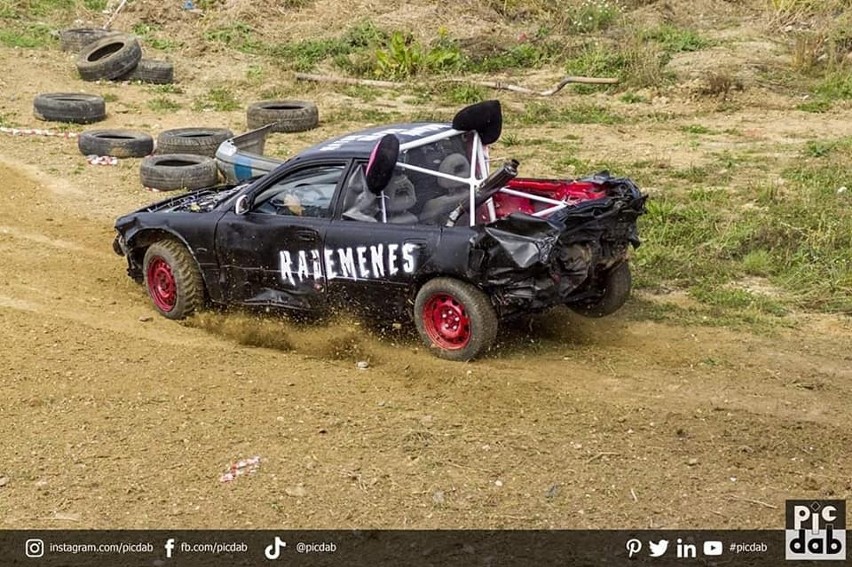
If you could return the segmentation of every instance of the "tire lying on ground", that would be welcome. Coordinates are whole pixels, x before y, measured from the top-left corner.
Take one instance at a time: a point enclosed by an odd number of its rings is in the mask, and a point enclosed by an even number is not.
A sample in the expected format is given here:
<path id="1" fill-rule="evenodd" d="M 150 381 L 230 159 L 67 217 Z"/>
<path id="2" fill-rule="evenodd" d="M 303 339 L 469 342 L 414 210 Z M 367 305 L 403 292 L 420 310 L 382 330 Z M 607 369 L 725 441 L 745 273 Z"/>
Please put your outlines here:
<path id="1" fill-rule="evenodd" d="M 216 161 L 209 157 L 190 154 L 169 154 L 148 156 L 143 159 L 140 168 L 140 178 L 142 185 L 148 188 L 161 190 L 198 189 L 214 185 L 218 182 L 218 171 Z"/>
<path id="2" fill-rule="evenodd" d="M 85 131 L 78 136 L 78 147 L 83 155 L 113 156 L 118 158 L 135 157 L 142 157 L 152 154 L 154 145 L 153 138 L 149 135 L 143 132 L 115 129 Z"/>
<path id="3" fill-rule="evenodd" d="M 131 81 L 136 80 L 147 83 L 158 84 L 169 84 L 174 82 L 174 69 L 173 64 L 167 61 L 142 58 L 139 62 L 130 72 L 118 78 L 119 80 L 126 81 Z"/>
<path id="4" fill-rule="evenodd" d="M 115 79 L 124 75 L 136 67 L 141 59 L 141 48 L 135 37 L 125 34 L 115 33 L 87 45 L 80 51 L 76 63 L 77 68 L 81 78 L 86 81 L 94 81 L 104 79 Z"/>
<path id="5" fill-rule="evenodd" d="M 255 129 L 270 123 L 275 123 L 274 132 L 299 132 L 309 130 L 317 127 L 319 122 L 317 105 L 310 102 L 291 100 L 268 100 L 253 103 L 247 109 L 247 125 L 249 129 Z"/>
<path id="6" fill-rule="evenodd" d="M 167 130 L 162 132 L 158 135 L 156 153 L 161 154 L 192 154 L 211 157 L 215 156 L 216 151 L 221 143 L 235 135 L 230 129 L 217 128 L 189 127 Z"/>
<path id="7" fill-rule="evenodd" d="M 73 29 L 67 29 L 61 30 L 59 34 L 60 48 L 62 51 L 78 53 L 85 46 L 93 42 L 104 38 L 116 32 L 99 28 L 77 28 Z"/>
<path id="8" fill-rule="evenodd" d="M 105 119 L 106 115 L 105 101 L 102 96 L 78 93 L 43 93 L 37 95 L 33 100 L 34 115 L 38 120 L 86 124 L 95 122 Z"/>

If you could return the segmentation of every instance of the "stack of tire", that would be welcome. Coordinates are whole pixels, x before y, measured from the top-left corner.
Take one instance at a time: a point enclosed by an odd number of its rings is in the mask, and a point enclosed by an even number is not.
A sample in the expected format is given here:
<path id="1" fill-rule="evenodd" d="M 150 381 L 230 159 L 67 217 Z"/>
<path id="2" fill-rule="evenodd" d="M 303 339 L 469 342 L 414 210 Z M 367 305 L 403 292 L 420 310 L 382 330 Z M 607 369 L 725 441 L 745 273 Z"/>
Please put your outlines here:
<path id="1" fill-rule="evenodd" d="M 219 180 L 219 171 L 214 156 L 220 144 L 234 135 L 230 130 L 223 128 L 190 127 L 167 130 L 160 133 L 157 139 L 156 154 L 144 158 L 140 167 L 140 180 L 144 187 L 160 191 L 183 189 L 191 190 L 209 187 L 217 184 Z"/>
<path id="2" fill-rule="evenodd" d="M 136 80 L 149 83 L 162 84 L 172 83 L 174 79 L 173 65 L 166 61 L 143 58 L 142 50 L 137 38 L 131 35 L 95 28 L 64 29 L 60 33 L 60 46 L 62 50 L 77 53 L 76 65 L 81 78 L 86 81 L 109 80 L 125 81 Z"/>

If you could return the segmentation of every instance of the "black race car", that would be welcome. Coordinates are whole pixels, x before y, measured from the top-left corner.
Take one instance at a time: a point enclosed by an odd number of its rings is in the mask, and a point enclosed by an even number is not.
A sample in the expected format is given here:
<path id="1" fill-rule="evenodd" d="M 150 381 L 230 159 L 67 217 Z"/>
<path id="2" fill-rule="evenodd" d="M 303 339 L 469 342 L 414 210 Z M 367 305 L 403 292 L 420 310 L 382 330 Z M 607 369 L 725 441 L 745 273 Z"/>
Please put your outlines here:
<path id="1" fill-rule="evenodd" d="M 117 219 L 114 250 L 127 258 L 129 275 L 145 285 L 156 309 L 167 318 L 181 319 L 209 302 L 316 312 L 341 304 L 387 320 L 412 317 L 424 342 L 441 358 L 470 360 L 490 348 L 496 338 L 499 321 L 563 304 L 589 317 L 611 314 L 624 304 L 632 288 L 627 249 L 639 244 L 635 220 L 644 212 L 645 197 L 631 180 L 602 173 L 576 181 L 517 178 L 517 162 L 508 162 L 491 172 L 487 148 L 501 135 L 502 119 L 499 101 L 486 101 L 459 111 L 452 123 L 410 123 L 376 127 L 335 138 L 303 151 L 261 177 L 175 196 Z"/>

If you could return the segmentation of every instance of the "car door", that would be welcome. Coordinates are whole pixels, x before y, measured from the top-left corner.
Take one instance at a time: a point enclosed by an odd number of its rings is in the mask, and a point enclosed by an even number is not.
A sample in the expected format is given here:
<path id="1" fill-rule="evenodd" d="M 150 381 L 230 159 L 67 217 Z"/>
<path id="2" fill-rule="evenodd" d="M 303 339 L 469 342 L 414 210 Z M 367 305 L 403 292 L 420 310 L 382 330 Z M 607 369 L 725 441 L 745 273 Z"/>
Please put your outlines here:
<path id="1" fill-rule="evenodd" d="M 349 165 L 345 160 L 329 160 L 299 164 L 261 179 L 249 192 L 249 210 L 240 215 L 232 209 L 218 222 L 215 239 L 224 292 L 229 302 L 253 305 L 269 305 L 300 310 L 321 310 L 326 304 L 326 280 L 322 264 L 322 242 L 329 225 L 339 186 Z"/>
<path id="2" fill-rule="evenodd" d="M 338 213 L 326 232 L 323 257 L 329 294 L 336 302 L 364 310 L 378 310 L 389 316 L 404 313 L 414 285 L 423 274 L 430 269 L 430 260 L 441 238 L 441 227 L 420 224 L 416 216 L 408 210 L 416 208 L 416 196 L 412 193 L 398 196 L 395 205 L 393 194 L 387 195 L 386 210 L 382 211 L 381 201 L 367 191 L 361 164 L 355 164 L 341 190 Z M 407 184 L 406 180 L 396 178 L 404 173 L 397 170 L 391 183 Z M 406 185 L 408 191 L 413 190 L 413 185 Z"/>

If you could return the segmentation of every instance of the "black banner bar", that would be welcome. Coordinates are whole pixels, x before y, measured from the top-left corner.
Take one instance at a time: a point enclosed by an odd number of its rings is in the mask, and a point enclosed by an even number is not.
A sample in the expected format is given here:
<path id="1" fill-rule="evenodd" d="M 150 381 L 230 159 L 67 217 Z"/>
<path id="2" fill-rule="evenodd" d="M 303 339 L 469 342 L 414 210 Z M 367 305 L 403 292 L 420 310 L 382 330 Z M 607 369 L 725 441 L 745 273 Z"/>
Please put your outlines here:
<path id="1" fill-rule="evenodd" d="M 360 531 L 356 530 L 282 530 L 244 531 L 216 530 L 184 531 L 178 530 L 50 531 L 0 530 L 0 562 L 3 566 L 50 567 L 293 567 L 369 567 L 402 566 L 467 567 L 668 566 L 777 566 L 785 563 L 785 532 L 781 530 L 751 531 L 628 531 L 582 531 L 578 530 L 532 531 L 442 530 L 435 531 L 391 530 Z"/>

